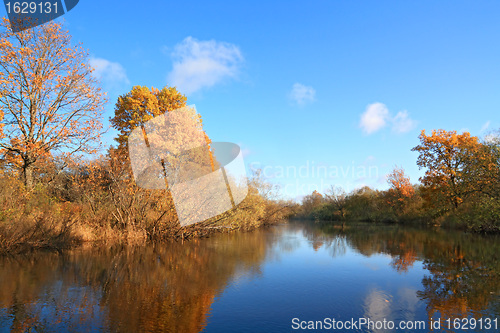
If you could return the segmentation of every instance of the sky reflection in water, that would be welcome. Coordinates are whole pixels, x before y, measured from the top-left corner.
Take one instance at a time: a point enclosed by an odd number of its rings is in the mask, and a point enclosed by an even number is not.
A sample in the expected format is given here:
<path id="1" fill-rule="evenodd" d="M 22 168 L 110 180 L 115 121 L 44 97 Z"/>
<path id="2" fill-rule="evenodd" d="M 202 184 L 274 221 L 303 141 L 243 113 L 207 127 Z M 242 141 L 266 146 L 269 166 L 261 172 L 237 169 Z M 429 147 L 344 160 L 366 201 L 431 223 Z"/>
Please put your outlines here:
<path id="1" fill-rule="evenodd" d="M 180 243 L 150 245 L 145 247 L 116 246 L 112 248 L 84 247 L 63 253 L 38 253 L 30 256 L 0 259 L 0 332 L 27 331 L 29 327 L 35 332 L 74 331 L 177 332 L 292 332 L 292 319 L 309 320 L 367 318 L 374 320 L 423 320 L 429 325 L 428 318 L 500 317 L 500 270 L 498 257 L 500 246 L 497 237 L 483 237 L 455 232 L 386 226 L 361 225 L 343 228 L 331 225 L 291 223 L 253 232 L 218 235 L 212 238 Z"/>

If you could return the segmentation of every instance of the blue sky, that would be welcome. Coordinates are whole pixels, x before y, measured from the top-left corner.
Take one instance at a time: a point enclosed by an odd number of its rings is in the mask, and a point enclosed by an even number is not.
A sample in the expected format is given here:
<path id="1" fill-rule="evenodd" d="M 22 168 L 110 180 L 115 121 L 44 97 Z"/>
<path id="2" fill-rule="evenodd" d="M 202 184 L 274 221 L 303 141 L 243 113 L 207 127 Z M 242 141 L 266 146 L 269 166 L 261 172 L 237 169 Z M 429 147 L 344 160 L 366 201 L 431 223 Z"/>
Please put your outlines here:
<path id="1" fill-rule="evenodd" d="M 329 185 L 340 185 L 349 191 L 365 184 L 380 189 L 388 188 L 384 177 L 396 165 L 402 166 L 415 183 L 423 173 L 416 165 L 417 154 L 410 149 L 418 144 L 418 135 L 422 129 L 468 130 L 474 135 L 482 136 L 499 127 L 500 95 L 500 1 L 380 1 L 374 2 L 330 1 L 290 1 L 199 1 L 82 1 L 64 17 L 66 28 L 89 52 L 94 66 L 110 99 L 106 109 L 106 119 L 113 115 L 113 107 L 118 95 L 126 93 L 135 85 L 155 86 L 176 85 L 188 98 L 188 104 L 195 104 L 203 119 L 206 131 L 213 141 L 228 141 L 237 143 L 242 147 L 248 171 L 259 166 L 273 182 L 282 185 L 282 194 L 288 198 L 297 198 L 316 189 L 323 193 Z M 114 133 L 106 135 L 111 145 Z"/>

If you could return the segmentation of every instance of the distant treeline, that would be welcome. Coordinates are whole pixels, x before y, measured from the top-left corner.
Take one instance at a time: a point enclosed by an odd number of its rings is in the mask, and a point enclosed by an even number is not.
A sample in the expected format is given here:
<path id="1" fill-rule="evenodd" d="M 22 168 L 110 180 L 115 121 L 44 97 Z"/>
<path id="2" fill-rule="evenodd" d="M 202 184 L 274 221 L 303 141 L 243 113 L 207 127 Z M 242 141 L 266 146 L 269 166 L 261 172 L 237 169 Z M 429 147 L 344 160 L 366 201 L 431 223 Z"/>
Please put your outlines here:
<path id="1" fill-rule="evenodd" d="M 429 136 L 423 130 L 419 136 L 420 144 L 412 149 L 419 153 L 417 165 L 426 171 L 418 184 L 412 184 L 402 168 L 396 166 L 387 178 L 390 188 L 384 191 L 376 190 L 366 186 L 347 194 L 341 187 L 332 186 L 326 193 L 315 192 L 303 198 L 299 217 L 327 221 L 360 221 L 412 223 L 418 223 L 458 227 L 480 232 L 500 232 L 500 139 L 498 133 L 491 134 L 482 140 L 465 132 L 458 135 L 456 131 L 434 130 Z"/>

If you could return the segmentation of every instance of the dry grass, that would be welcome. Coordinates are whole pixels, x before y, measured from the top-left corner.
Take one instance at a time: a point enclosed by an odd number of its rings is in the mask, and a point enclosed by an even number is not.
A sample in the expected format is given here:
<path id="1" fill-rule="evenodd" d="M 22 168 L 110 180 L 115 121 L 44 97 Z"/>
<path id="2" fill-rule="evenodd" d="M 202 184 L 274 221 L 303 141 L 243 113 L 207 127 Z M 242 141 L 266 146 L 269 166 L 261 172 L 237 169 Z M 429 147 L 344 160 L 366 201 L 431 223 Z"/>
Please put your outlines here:
<path id="1" fill-rule="evenodd" d="M 117 242 L 140 244 L 150 241 L 199 238 L 215 233 L 236 230 L 250 230 L 282 219 L 291 214 L 286 203 L 270 199 L 264 190 L 269 188 L 256 176 L 250 184 L 248 197 L 236 208 L 202 223 L 181 227 L 177 219 L 173 203 L 167 190 L 147 190 L 137 187 L 124 164 L 109 156 L 84 164 L 77 165 L 70 171 L 57 173 L 49 178 L 46 171 L 34 189 L 27 191 L 14 173 L 0 176 L 0 254 L 16 253 L 39 249 L 62 249 L 86 242 L 105 242 L 111 244 Z"/>

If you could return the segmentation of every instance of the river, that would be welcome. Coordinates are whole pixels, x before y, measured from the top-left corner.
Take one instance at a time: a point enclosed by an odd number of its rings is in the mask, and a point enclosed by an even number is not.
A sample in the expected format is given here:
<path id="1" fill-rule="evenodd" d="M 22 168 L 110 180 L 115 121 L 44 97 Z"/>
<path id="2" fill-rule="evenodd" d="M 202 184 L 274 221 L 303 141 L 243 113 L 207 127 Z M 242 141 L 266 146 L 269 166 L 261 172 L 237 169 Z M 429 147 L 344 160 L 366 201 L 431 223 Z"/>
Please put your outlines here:
<path id="1" fill-rule="evenodd" d="M 252 231 L 216 235 L 206 239 L 142 246 L 106 246 L 88 245 L 60 253 L 40 252 L 22 256 L 0 258 L 0 332 L 295 332 L 299 331 L 372 332 L 429 332 L 433 326 L 435 331 L 500 332 L 500 238 L 436 229 L 413 228 L 393 225 L 353 224 L 344 227 L 327 223 L 290 222 L 290 223 Z"/>

